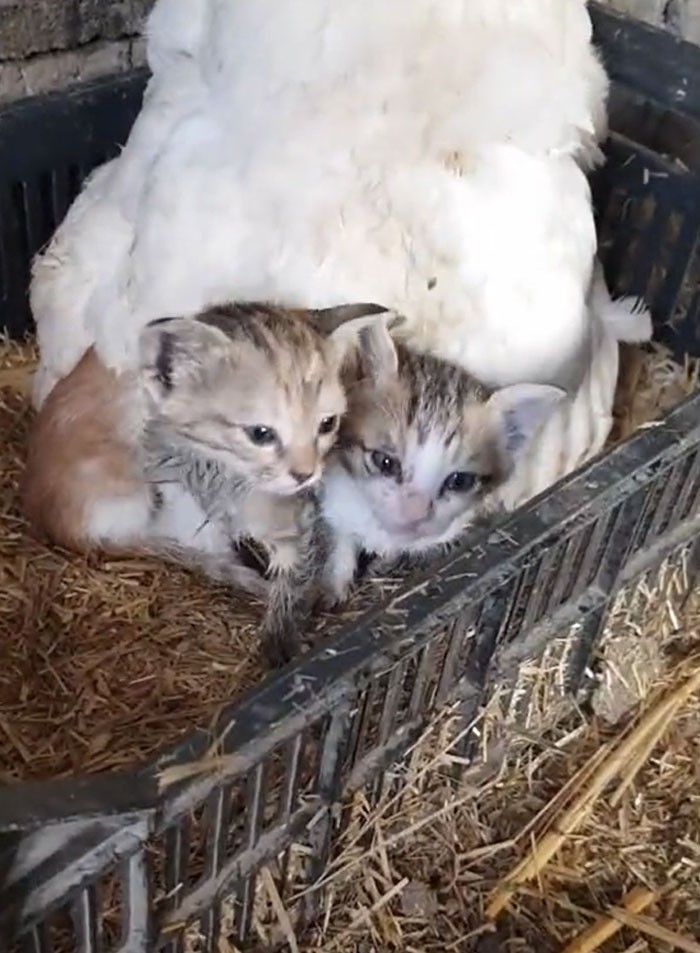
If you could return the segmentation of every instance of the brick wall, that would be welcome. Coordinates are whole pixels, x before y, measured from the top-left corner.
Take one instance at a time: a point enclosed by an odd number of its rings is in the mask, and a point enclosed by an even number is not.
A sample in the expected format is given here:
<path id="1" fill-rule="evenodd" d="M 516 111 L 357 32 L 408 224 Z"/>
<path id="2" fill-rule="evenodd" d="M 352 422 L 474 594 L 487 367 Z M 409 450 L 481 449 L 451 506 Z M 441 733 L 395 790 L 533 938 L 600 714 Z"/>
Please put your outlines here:
<path id="1" fill-rule="evenodd" d="M 0 0 L 0 101 L 40 93 L 79 80 L 140 65 L 144 62 L 144 45 L 140 35 L 143 20 L 155 0 Z M 700 43 L 700 0 L 605 0 L 611 7 L 668 28 L 692 41 Z"/>
<path id="2" fill-rule="evenodd" d="M 82 79 L 129 68 L 144 63 L 144 44 L 140 37 L 143 20 L 155 0 L 0 0 L 0 99 L 6 100 L 39 93 Z"/>

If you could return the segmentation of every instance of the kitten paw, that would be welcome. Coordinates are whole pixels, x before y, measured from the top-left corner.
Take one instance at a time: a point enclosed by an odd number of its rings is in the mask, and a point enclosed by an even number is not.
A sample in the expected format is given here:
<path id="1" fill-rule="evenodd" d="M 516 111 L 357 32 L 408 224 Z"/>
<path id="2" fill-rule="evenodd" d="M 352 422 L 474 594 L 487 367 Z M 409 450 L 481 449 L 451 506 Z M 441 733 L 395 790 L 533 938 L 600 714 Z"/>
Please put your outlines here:
<path id="1" fill-rule="evenodd" d="M 326 584 L 317 601 L 317 608 L 321 611 L 334 611 L 341 607 L 348 601 L 352 593 L 353 586 L 352 581 L 348 582 L 335 582 Z"/>

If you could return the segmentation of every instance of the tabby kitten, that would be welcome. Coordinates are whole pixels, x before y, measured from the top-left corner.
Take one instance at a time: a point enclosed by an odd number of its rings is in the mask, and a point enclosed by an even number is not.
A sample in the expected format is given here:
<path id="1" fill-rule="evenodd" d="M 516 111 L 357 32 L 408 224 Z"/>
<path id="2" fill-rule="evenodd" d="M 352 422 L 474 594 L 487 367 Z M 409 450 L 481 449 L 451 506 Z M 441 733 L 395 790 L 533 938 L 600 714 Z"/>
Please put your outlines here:
<path id="1" fill-rule="evenodd" d="M 356 362 L 348 386 L 348 410 L 340 428 L 338 448 L 328 463 L 323 480 L 322 511 L 329 530 L 331 554 L 324 573 L 326 594 L 336 602 L 347 597 L 362 550 L 389 561 L 401 556 L 431 553 L 456 539 L 469 525 L 498 509 L 497 491 L 507 483 L 529 440 L 566 394 L 558 388 L 544 385 L 514 385 L 491 394 L 464 371 L 431 355 L 419 354 L 392 340 L 385 324 L 363 330 L 364 348 Z"/>
<path id="2" fill-rule="evenodd" d="M 258 575 L 235 558 L 235 546 L 248 537 L 261 544 L 269 565 L 268 607 L 263 628 L 264 645 L 271 663 L 285 662 L 297 648 L 296 624 L 317 573 L 317 503 L 313 489 L 320 479 L 324 460 L 335 440 L 347 403 L 339 372 L 361 329 L 377 321 L 378 307 L 355 305 L 304 313 L 260 304 L 235 304 L 212 309 L 193 320 L 177 318 L 152 322 L 141 337 L 141 372 L 149 406 L 145 438 L 145 471 L 154 490 L 153 537 L 196 553 L 199 565 L 211 576 L 229 580 L 260 594 L 265 589 Z"/>
<path id="3" fill-rule="evenodd" d="M 612 300 L 598 263 L 589 292 L 590 329 L 576 377 L 578 382 L 571 394 L 552 386 L 522 383 L 489 392 L 465 372 L 431 356 L 415 353 L 393 342 L 385 323 L 361 331 L 365 344 L 347 381 L 348 410 L 339 433 L 339 448 L 328 464 L 323 482 L 323 512 L 332 536 L 332 554 L 325 571 L 326 588 L 333 599 L 343 600 L 353 579 L 361 549 L 386 559 L 427 554 L 456 540 L 469 526 L 500 510 L 511 510 L 539 494 L 601 450 L 611 430 L 613 404 L 618 373 L 619 341 L 642 342 L 651 339 L 652 327 L 649 312 L 632 298 Z"/>

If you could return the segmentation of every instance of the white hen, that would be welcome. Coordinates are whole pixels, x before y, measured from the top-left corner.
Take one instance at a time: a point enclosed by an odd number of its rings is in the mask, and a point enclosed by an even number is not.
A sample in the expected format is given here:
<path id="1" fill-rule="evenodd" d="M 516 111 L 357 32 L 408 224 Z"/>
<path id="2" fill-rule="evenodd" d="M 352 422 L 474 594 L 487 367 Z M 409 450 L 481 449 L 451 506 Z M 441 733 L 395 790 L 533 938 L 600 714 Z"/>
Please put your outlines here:
<path id="1" fill-rule="evenodd" d="M 35 263 L 31 297 L 42 353 L 34 396 L 38 404 L 92 343 L 110 367 L 130 366 L 138 330 L 150 319 L 168 314 L 189 314 L 222 299 L 255 298 L 315 307 L 369 299 L 403 312 L 410 342 L 460 363 L 486 384 L 502 385 L 521 380 L 568 383 L 587 328 L 586 296 L 596 241 L 588 186 L 582 169 L 594 162 L 605 125 L 606 77 L 592 47 L 584 0 L 272 0 L 159 0 L 148 23 L 149 56 L 154 75 L 140 116 L 123 154 L 92 176 L 45 253 Z"/>

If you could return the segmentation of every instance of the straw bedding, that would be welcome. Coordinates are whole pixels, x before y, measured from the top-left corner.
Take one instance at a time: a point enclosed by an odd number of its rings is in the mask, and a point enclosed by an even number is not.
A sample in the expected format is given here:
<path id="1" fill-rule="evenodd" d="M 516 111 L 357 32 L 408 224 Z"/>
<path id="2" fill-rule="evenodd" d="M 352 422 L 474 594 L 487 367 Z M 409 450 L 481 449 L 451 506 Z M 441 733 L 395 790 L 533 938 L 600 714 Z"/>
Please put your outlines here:
<path id="1" fill-rule="evenodd" d="M 20 485 L 26 439 L 32 413 L 26 395 L 35 356 L 33 344 L 0 343 L 0 675 L 0 784 L 106 770 L 143 761 L 198 728 L 209 728 L 224 707 L 265 675 L 259 655 L 258 630 L 261 608 L 244 595 L 232 597 L 229 591 L 153 559 L 86 558 L 47 547 L 31 537 L 20 511 Z M 358 616 L 381 592 L 382 580 L 369 581 L 343 611 L 317 620 L 317 627 L 325 633 Z"/>
<path id="2" fill-rule="evenodd" d="M 326 888 L 321 919 L 311 934 L 296 937 L 292 923 L 304 888 L 281 903 L 274 886 L 275 864 L 260 877 L 253 926 L 263 948 L 279 942 L 295 953 L 382 953 L 393 949 L 416 953 L 657 953 L 674 949 L 700 953 L 700 656 L 700 595 L 688 593 L 685 562 L 670 564 L 619 598 L 601 646 L 599 682 L 588 714 L 562 704 L 552 655 L 532 664 L 527 674 L 528 702 L 515 719 L 502 698 L 494 697 L 473 727 L 480 738 L 480 756 L 455 785 L 451 779 L 456 763 L 453 713 L 447 710 L 415 746 L 397 789 L 388 790 L 374 807 L 359 793 L 347 810 L 348 825 L 322 882 Z M 203 949 L 196 927 L 187 936 L 188 953 Z M 649 641 L 664 664 L 647 666 Z M 225 933 L 218 953 L 237 953 Z M 622 685 L 630 689 L 622 705 L 617 697 Z M 623 657 L 617 650 L 620 640 L 627 646 Z"/>
<path id="3" fill-rule="evenodd" d="M 19 487 L 26 436 L 31 414 L 24 393 L 35 355 L 31 345 L 4 344 L 0 349 L 0 428 L 3 435 L 0 507 L 0 783 L 109 769 L 144 760 L 197 727 L 209 727 L 223 706 L 261 679 L 257 633 L 260 608 L 186 573 L 148 559 L 120 561 L 78 557 L 51 549 L 30 538 L 20 512 Z M 677 366 L 660 347 L 647 353 L 626 348 L 616 413 L 615 440 L 667 410 L 696 386 L 699 361 Z M 343 614 L 318 620 L 318 635 L 354 618 L 381 594 L 383 582 L 378 580 L 366 585 Z"/>

